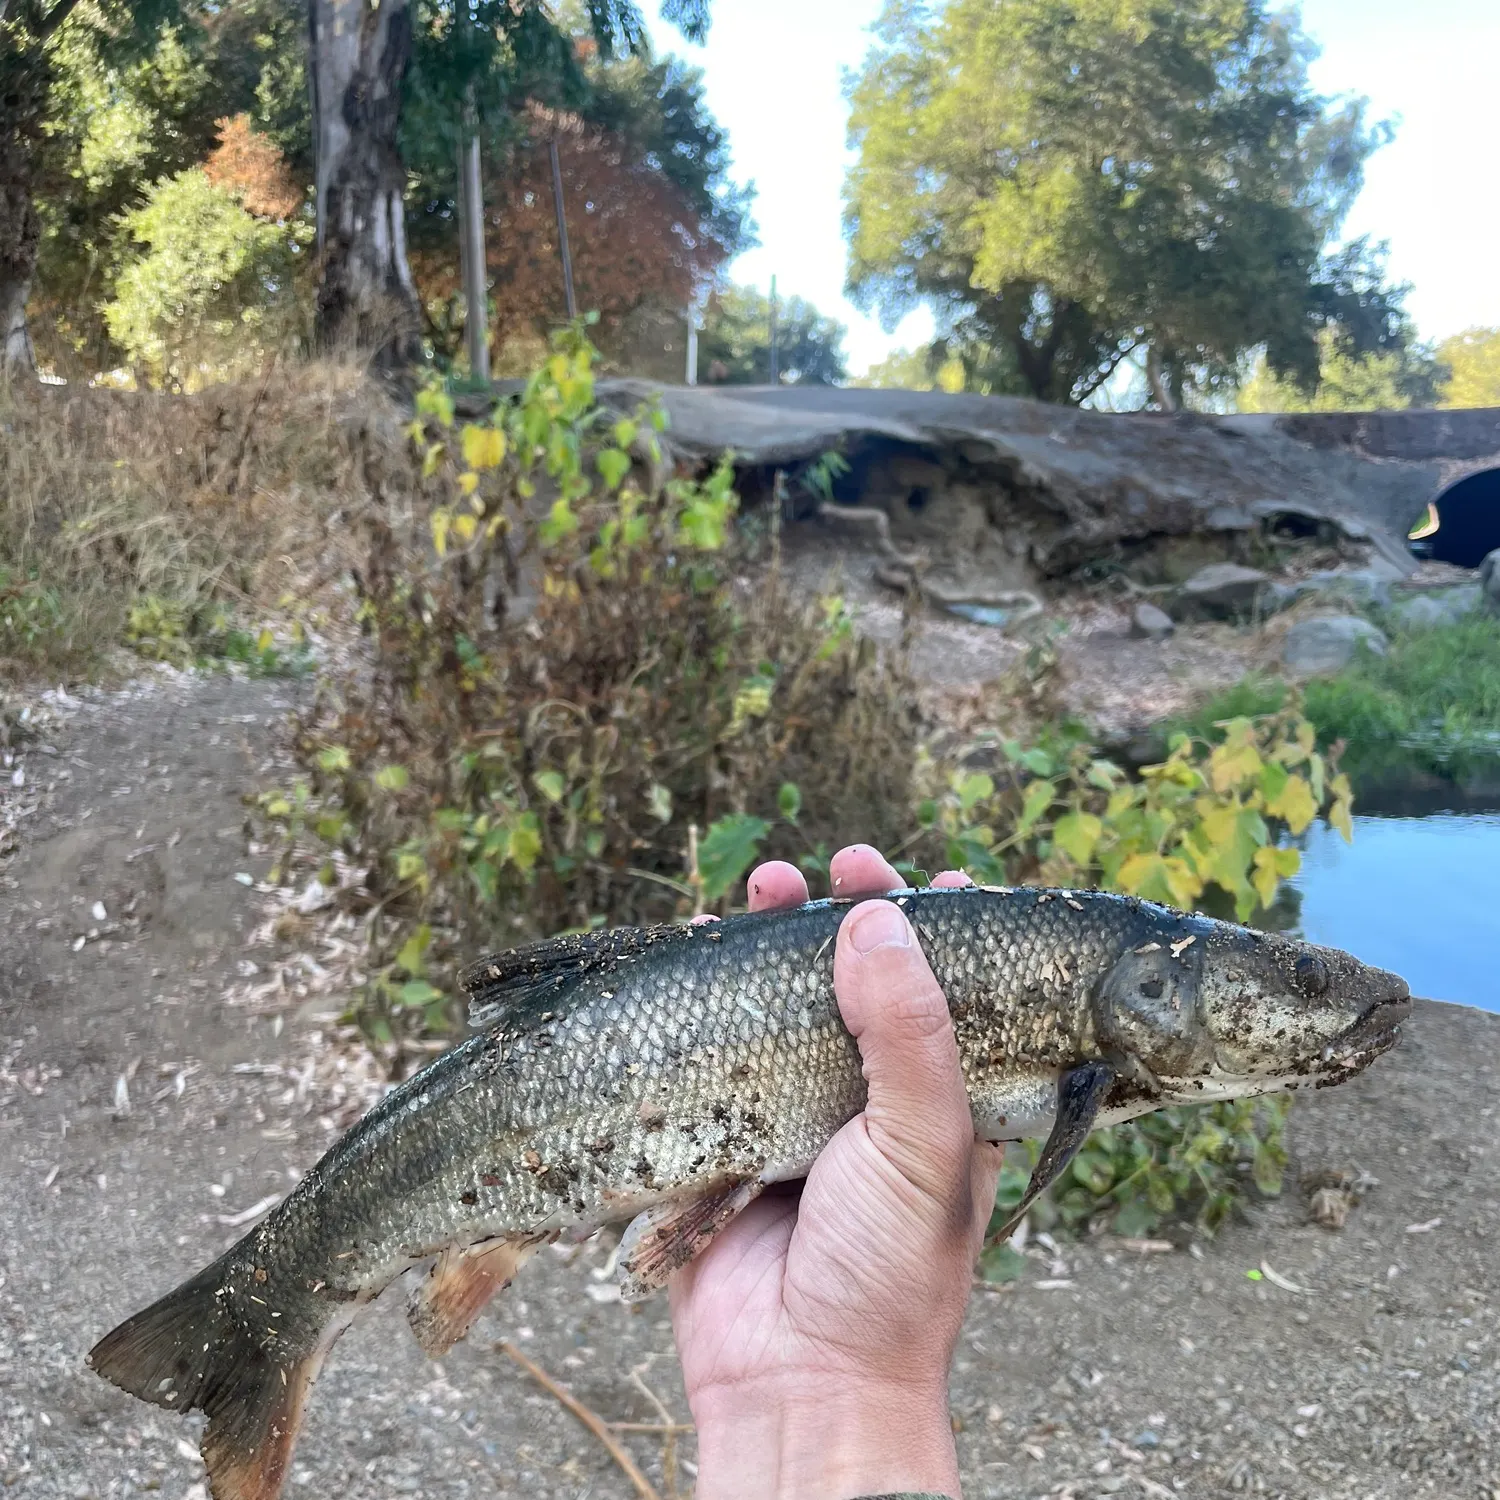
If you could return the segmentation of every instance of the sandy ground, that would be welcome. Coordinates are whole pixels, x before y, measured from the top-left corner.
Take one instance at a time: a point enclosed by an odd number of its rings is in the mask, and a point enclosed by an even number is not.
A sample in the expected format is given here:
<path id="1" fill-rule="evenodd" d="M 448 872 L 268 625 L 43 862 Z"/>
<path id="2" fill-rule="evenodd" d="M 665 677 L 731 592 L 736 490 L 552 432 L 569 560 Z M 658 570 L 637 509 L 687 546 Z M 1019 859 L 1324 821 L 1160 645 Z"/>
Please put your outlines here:
<path id="1" fill-rule="evenodd" d="M 224 998 L 267 953 L 249 945 L 260 908 L 236 875 L 258 873 L 244 834 L 243 789 L 267 774 L 292 688 L 220 677 L 164 679 L 84 701 L 0 779 L 18 845 L 0 876 L 0 1491 L 26 1497 L 205 1496 L 192 1423 L 131 1401 L 85 1371 L 81 1357 L 101 1332 L 208 1260 L 243 1230 L 232 1223 L 286 1188 L 330 1142 L 353 1107 L 330 1050 L 327 1000 L 256 1015 Z M 1500 1165 L 1500 1015 L 1424 1004 L 1403 1048 L 1350 1085 L 1301 1100 L 1290 1130 L 1295 1169 L 1363 1170 L 1379 1180 L 1339 1233 L 1312 1225 L 1296 1187 L 1197 1253 L 1135 1254 L 1110 1239 L 1043 1250 L 1014 1288 L 977 1291 L 955 1365 L 952 1401 L 967 1494 L 971 1497 L 1258 1494 L 1308 1500 L 1500 1497 L 1500 1270 L 1495 1172 Z M 627 1309 L 602 1274 L 609 1246 L 594 1242 L 571 1260 L 544 1253 L 456 1351 L 440 1363 L 425 1362 L 402 1326 L 400 1294 L 390 1294 L 339 1344 L 314 1394 L 289 1493 L 366 1500 L 395 1495 L 627 1497 L 632 1489 L 597 1441 L 494 1346 L 508 1337 L 610 1422 L 659 1423 L 649 1389 L 679 1421 L 687 1419 L 662 1302 Z M 671 1492 L 659 1433 L 620 1435 L 664 1496 Z M 690 1433 L 677 1449 L 679 1494 L 692 1490 Z M 1265 1265 L 1300 1291 L 1245 1273 Z"/>

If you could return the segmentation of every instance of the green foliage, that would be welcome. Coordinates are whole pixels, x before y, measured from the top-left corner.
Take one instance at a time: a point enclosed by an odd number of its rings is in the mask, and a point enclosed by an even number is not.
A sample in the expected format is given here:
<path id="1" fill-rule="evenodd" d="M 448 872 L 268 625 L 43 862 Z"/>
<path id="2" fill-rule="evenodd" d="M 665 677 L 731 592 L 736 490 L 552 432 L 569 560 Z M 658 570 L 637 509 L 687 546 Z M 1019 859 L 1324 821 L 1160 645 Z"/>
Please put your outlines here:
<path id="1" fill-rule="evenodd" d="M 1204 1234 L 1213 1235 L 1250 1190 L 1266 1198 L 1280 1195 L 1287 1158 L 1283 1134 L 1292 1099 L 1285 1094 L 1215 1105 L 1166 1109 L 1094 1133 L 1050 1192 L 1030 1212 L 1036 1229 L 1082 1232 L 1103 1221 L 1120 1236 L 1148 1236 L 1165 1221 L 1190 1217 Z M 990 1231 L 998 1231 L 1020 1200 L 1029 1175 L 1009 1163 L 1002 1175 Z M 981 1275 L 996 1283 L 1018 1278 L 1025 1260 L 1008 1246 L 990 1245 L 981 1258 Z"/>
<path id="2" fill-rule="evenodd" d="M 1500 406 L 1500 329 L 1477 327 L 1465 330 L 1440 343 L 1436 359 L 1449 371 L 1439 393 L 1442 406 L 1463 408 Z"/>
<path id="3" fill-rule="evenodd" d="M 704 383 L 765 384 L 770 381 L 770 299 L 753 287 L 733 286 L 714 294 L 707 305 L 699 338 L 699 377 Z M 779 379 L 785 384 L 832 385 L 842 383 L 847 374 L 842 344 L 846 331 L 842 324 L 819 313 L 815 307 L 800 297 L 778 298 L 777 318 Z"/>
<path id="4" fill-rule="evenodd" d="M 1306 78 L 1310 48 L 1291 13 L 1273 13 L 1259 0 L 1202 0 L 1166 7 L 1139 0 L 1084 6 L 1073 0 L 954 0 L 925 5 L 892 2 L 876 30 L 880 41 L 853 87 L 850 135 L 859 155 L 845 188 L 851 288 L 891 321 L 920 300 L 930 300 L 965 361 L 990 389 L 1023 392 L 1045 400 L 1082 402 L 1135 350 L 1151 348 L 1178 398 L 1186 386 L 1234 384 L 1241 355 L 1264 343 L 1272 370 L 1310 383 L 1317 377 L 1317 329 L 1338 321 L 1359 350 L 1391 347 L 1405 337 L 1396 294 L 1380 287 L 1369 247 L 1359 242 L 1328 259 L 1322 254 L 1360 185 L 1364 160 L 1386 135 L 1365 125 L 1362 102 L 1334 103 L 1314 95 Z"/>
<path id="5" fill-rule="evenodd" d="M 1213 742 L 1177 734 L 1166 759 L 1132 780 L 1075 734 L 1058 735 L 1052 744 L 1027 748 L 1014 740 L 999 740 L 997 772 L 952 770 L 928 761 L 922 776 L 929 790 L 917 813 L 929 841 L 916 841 L 931 861 L 968 870 L 986 884 L 1036 883 L 1116 890 L 1186 909 L 1226 900 L 1242 922 L 1271 904 L 1282 881 L 1296 873 L 1301 861 L 1296 849 L 1281 847 L 1281 833 L 1300 834 L 1320 811 L 1349 837 L 1352 793 L 1347 776 L 1334 773 L 1327 756 L 1315 748 L 1315 729 L 1293 706 L 1261 719 L 1237 718 L 1224 725 Z"/>
<path id="6" fill-rule="evenodd" d="M 158 184 L 201 163 L 213 148 L 218 119 L 243 112 L 285 152 L 302 181 L 310 181 L 311 143 L 304 69 L 307 18 L 297 0 L 238 0 L 233 7 L 181 7 L 176 25 L 140 32 L 138 46 L 122 48 L 119 27 L 101 23 L 92 6 L 81 6 L 54 44 L 37 199 L 43 232 L 30 319 L 40 361 L 65 375 L 92 374 L 122 362 L 101 311 L 114 297 L 116 277 L 142 253 L 128 221 Z"/>
<path id="7" fill-rule="evenodd" d="M 1492 619 L 1477 611 L 1453 622 L 1411 631 L 1388 619 L 1390 646 L 1384 658 L 1366 652 L 1337 676 L 1314 678 L 1301 691 L 1302 709 L 1324 747 L 1340 745 L 1340 764 L 1355 782 L 1412 769 L 1450 776 L 1492 765 L 1500 747 L 1500 634 Z M 1284 712 L 1290 700 L 1288 686 L 1279 680 L 1251 677 L 1216 695 L 1169 727 L 1201 737 L 1223 732 L 1212 727 L 1238 715 L 1273 715 Z"/>
<path id="8" fill-rule="evenodd" d="M 793 853 L 857 826 L 894 843 L 908 800 L 914 695 L 908 682 L 847 630 L 843 612 L 798 601 L 774 571 L 750 590 L 735 581 L 747 561 L 731 528 L 736 505 L 728 464 L 703 479 L 655 479 L 663 414 L 649 405 L 626 417 L 595 405 L 593 349 L 572 329 L 518 397 L 481 422 L 462 423 L 441 387 L 422 389 L 409 435 L 427 482 L 418 505 L 399 509 L 372 498 L 352 521 L 363 542 L 360 613 L 374 645 L 373 664 L 338 678 L 300 740 L 309 804 L 280 799 L 313 837 L 321 819 L 362 868 L 376 903 L 370 973 L 380 974 L 418 923 L 432 929 L 425 980 L 441 988 L 460 954 L 570 928 L 658 920 L 721 905 L 754 848 Z M 375 987 L 362 1004 L 365 1024 L 420 1030 L 431 1025 L 432 1006 L 412 1010 L 390 987 Z"/>
<path id="9" fill-rule="evenodd" d="M 1357 354 L 1342 346 L 1332 328 L 1319 335 L 1320 367 L 1316 386 L 1308 391 L 1292 379 L 1279 377 L 1271 370 L 1263 354 L 1257 358 L 1251 377 L 1240 387 L 1235 405 L 1241 412 L 1292 412 L 1392 410 L 1434 405 L 1442 365 L 1426 349 L 1416 346 Z"/>
<path id="10" fill-rule="evenodd" d="M 1475 763 L 1490 762 L 1500 749 L 1500 633 L 1493 618 L 1478 610 L 1452 623 L 1415 631 L 1393 631 L 1389 649 L 1384 658 L 1365 653 L 1335 678 L 1314 680 L 1306 689 L 1306 708 L 1325 742 L 1347 741 L 1346 760 L 1358 775 L 1370 775 L 1405 763 L 1449 775 Z"/>
<path id="11" fill-rule="evenodd" d="M 64 633 L 69 619 L 60 591 L 43 581 L 34 568 L 20 575 L 0 564 L 0 658 L 24 658 L 34 655 L 52 639 Z"/>
<path id="12" fill-rule="evenodd" d="M 236 624 L 226 607 L 200 600 L 193 602 L 144 593 L 128 609 L 123 634 L 126 645 L 148 660 L 165 662 L 179 668 L 233 663 L 243 667 L 253 676 L 274 677 L 304 675 L 310 668 L 310 655 L 298 629 L 294 629 L 291 645 L 280 644 L 268 626 L 254 633 Z"/>
<path id="13" fill-rule="evenodd" d="M 255 372 L 299 327 L 297 284 L 313 229 L 301 219 L 289 225 L 260 219 L 248 212 L 231 192 L 212 183 L 202 169 L 194 168 L 154 184 L 142 206 L 124 217 L 124 227 L 146 251 L 117 277 L 114 297 L 103 310 L 110 334 L 131 363 L 146 373 L 152 384 L 182 389 Z"/>

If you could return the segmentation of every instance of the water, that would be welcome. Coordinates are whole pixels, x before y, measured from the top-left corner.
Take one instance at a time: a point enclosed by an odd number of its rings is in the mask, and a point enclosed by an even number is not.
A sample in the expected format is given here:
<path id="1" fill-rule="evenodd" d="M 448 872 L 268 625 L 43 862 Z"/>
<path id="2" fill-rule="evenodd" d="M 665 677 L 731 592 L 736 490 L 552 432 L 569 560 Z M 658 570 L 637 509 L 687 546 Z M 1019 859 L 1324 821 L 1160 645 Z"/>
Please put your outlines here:
<path id="1" fill-rule="evenodd" d="M 1401 973 L 1416 995 L 1500 1011 L 1500 812 L 1439 812 L 1420 817 L 1355 816 L 1353 845 L 1319 822 L 1307 831 L 1302 872 L 1291 883 L 1301 899 L 1300 931 L 1310 940 L 1347 950 L 1367 962 Z"/>

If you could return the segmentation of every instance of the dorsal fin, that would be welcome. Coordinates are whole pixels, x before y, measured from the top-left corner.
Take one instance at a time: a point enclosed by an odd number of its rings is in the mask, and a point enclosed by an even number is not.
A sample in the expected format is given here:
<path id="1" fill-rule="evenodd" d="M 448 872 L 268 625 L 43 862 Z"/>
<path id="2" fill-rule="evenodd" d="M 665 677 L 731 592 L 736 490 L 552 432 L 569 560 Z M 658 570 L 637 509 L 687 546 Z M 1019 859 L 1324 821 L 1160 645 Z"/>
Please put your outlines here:
<path id="1" fill-rule="evenodd" d="M 488 1030 L 503 1022 L 523 1026 L 540 1018 L 541 1012 L 564 1010 L 567 996 L 585 977 L 611 972 L 665 943 L 678 944 L 713 929 L 711 924 L 702 928 L 689 925 L 660 925 L 647 928 L 624 927 L 597 933 L 569 934 L 482 958 L 460 980 L 469 1001 L 469 1026 L 476 1030 Z"/>

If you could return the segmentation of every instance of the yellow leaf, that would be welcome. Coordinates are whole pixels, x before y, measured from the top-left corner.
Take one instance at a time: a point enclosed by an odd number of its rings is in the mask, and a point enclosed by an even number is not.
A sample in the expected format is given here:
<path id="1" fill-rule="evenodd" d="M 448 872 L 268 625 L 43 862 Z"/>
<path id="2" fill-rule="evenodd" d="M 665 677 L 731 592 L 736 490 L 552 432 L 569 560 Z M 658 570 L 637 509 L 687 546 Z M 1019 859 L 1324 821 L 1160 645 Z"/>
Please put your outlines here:
<path id="1" fill-rule="evenodd" d="M 255 650 L 262 655 L 272 648 L 274 641 L 274 636 L 269 627 L 263 627 L 257 637 Z"/>
<path id="2" fill-rule="evenodd" d="M 1254 743 L 1229 739 L 1214 749 L 1210 758 L 1210 778 L 1214 790 L 1221 793 L 1230 791 L 1259 776 L 1264 764 Z"/>
<path id="3" fill-rule="evenodd" d="M 465 513 L 455 516 L 452 522 L 452 530 L 466 543 L 472 540 L 477 528 L 477 518 L 470 514 Z"/>
<path id="4" fill-rule="evenodd" d="M 1294 836 L 1304 831 L 1316 814 L 1317 808 L 1311 789 L 1305 779 L 1297 775 L 1290 775 L 1285 786 L 1274 799 L 1267 801 L 1265 810 L 1268 815 L 1284 819 Z"/>
<path id="5" fill-rule="evenodd" d="M 442 458 L 444 451 L 444 445 L 440 443 L 432 443 L 425 452 L 422 468 L 422 478 L 428 478 L 435 472 Z"/>
<path id="6" fill-rule="evenodd" d="M 1259 849 L 1254 853 L 1252 883 L 1263 907 L 1270 907 L 1282 880 L 1296 874 L 1301 866 L 1301 855 L 1296 849 L 1285 849 L 1268 846 Z"/>
<path id="7" fill-rule="evenodd" d="M 1352 843 L 1353 829 L 1351 811 L 1352 799 L 1340 797 L 1333 804 L 1328 813 L 1329 823 L 1340 832 L 1346 842 Z"/>
<path id="8" fill-rule="evenodd" d="M 459 490 L 464 496 L 472 495 L 477 488 L 479 481 L 479 475 L 472 471 L 461 474 L 458 481 Z"/>
<path id="9" fill-rule="evenodd" d="M 446 556 L 448 533 L 451 520 L 450 511 L 441 507 L 434 510 L 431 519 L 431 528 L 435 550 L 440 557 Z"/>
<path id="10" fill-rule="evenodd" d="M 497 467 L 504 459 L 506 448 L 504 433 L 493 427 L 469 425 L 462 430 L 462 449 L 465 462 L 471 469 L 481 471 Z"/>

